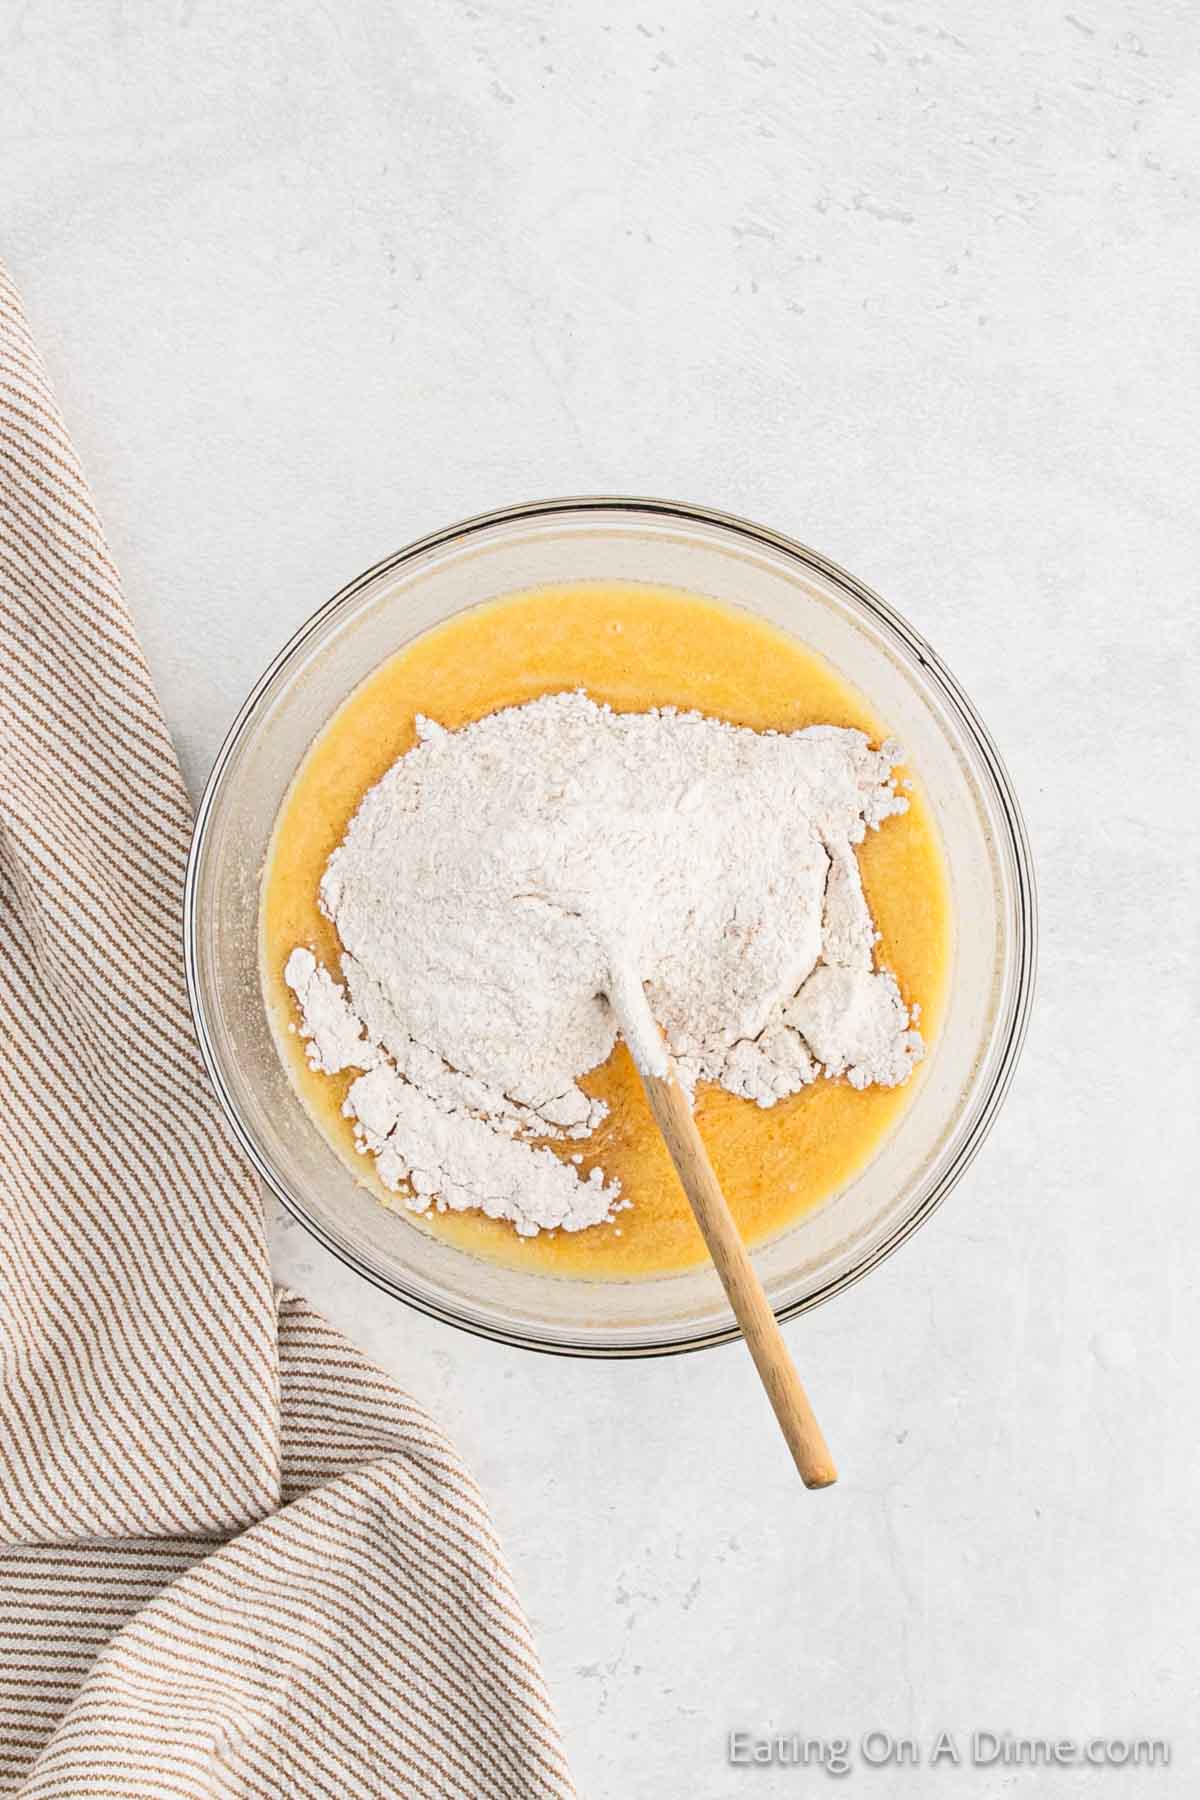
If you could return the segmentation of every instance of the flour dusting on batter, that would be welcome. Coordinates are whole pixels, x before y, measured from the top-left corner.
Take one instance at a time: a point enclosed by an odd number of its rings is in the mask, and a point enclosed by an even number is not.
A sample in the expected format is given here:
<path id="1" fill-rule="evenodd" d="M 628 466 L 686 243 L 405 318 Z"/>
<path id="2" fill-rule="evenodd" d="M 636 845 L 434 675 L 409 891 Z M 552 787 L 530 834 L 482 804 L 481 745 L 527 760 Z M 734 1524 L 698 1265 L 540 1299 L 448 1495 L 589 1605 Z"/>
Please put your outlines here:
<path id="1" fill-rule="evenodd" d="M 492 714 L 453 733 L 420 718 L 419 741 L 366 795 L 321 880 L 320 903 L 342 942 L 340 981 L 299 945 L 284 970 L 300 1009 L 310 1063 L 322 1071 L 359 1070 L 343 1108 L 383 1182 L 415 1209 L 478 1209 L 530 1236 L 543 1229 L 577 1230 L 611 1218 L 624 1204 L 618 1183 L 553 1152 L 546 1141 L 587 1140 L 606 1112 L 578 1083 L 609 1056 L 618 1032 L 606 993 L 642 990 L 689 1087 L 709 1080 L 766 1108 L 824 1074 L 864 1087 L 904 1082 L 924 1048 L 893 976 L 874 967 L 875 932 L 853 847 L 907 803 L 891 779 L 900 751 L 891 742 L 874 751 L 863 732 L 820 725 L 794 733 L 758 732 L 673 708 L 622 714 L 571 691 Z M 644 1066 L 661 1072 L 666 1060 L 656 1031 L 629 1046 Z"/>

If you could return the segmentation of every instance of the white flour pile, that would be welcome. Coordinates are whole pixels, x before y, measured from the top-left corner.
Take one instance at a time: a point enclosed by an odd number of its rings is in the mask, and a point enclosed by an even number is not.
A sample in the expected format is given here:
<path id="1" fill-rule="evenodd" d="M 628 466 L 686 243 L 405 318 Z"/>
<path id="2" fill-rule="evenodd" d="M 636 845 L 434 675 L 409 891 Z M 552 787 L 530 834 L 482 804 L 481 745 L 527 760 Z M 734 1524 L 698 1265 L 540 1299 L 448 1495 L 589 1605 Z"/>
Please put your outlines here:
<path id="1" fill-rule="evenodd" d="M 765 1107 L 826 1073 L 860 1086 L 903 1082 L 923 1048 L 892 975 L 874 970 L 875 937 L 853 846 L 907 803 L 891 782 L 897 746 L 872 750 L 863 733 L 822 726 L 788 735 L 760 733 L 670 709 L 619 715 L 574 691 L 494 714 L 454 733 L 421 718 L 418 743 L 368 792 L 323 877 L 319 898 L 343 945 L 339 983 L 303 946 L 292 951 L 284 975 L 300 1006 L 310 1063 L 319 1070 L 360 1069 L 344 1107 L 384 1183 L 415 1209 L 478 1209 L 531 1236 L 542 1228 L 574 1230 L 608 1219 L 623 1205 L 618 1184 L 528 1139 L 587 1139 L 606 1111 L 577 1084 L 611 1052 L 618 1030 L 605 994 L 623 995 L 622 1016 L 643 1011 L 630 1046 L 644 1066 L 663 1073 L 666 1060 L 650 1015 L 662 1026 L 686 1085 L 708 1079 Z"/>

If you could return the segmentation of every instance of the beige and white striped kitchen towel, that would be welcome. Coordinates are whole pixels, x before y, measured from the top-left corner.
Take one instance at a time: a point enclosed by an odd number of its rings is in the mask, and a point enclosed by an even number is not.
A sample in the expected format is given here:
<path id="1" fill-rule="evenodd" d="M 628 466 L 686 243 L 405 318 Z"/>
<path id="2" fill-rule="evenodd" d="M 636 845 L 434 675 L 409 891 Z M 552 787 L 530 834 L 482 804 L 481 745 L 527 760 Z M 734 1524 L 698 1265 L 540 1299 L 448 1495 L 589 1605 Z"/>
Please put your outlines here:
<path id="1" fill-rule="evenodd" d="M 456 1454 L 427 1416 L 296 1296 L 271 1292 L 257 1189 L 226 1138 L 194 1046 L 181 974 L 180 905 L 190 808 L 88 491 L 12 286 L 0 271 L 0 1284 L 3 1378 L 0 1420 L 0 1792 L 58 1800 L 126 1796 L 567 1796 L 573 1792 L 534 1648 L 483 1501 Z"/>

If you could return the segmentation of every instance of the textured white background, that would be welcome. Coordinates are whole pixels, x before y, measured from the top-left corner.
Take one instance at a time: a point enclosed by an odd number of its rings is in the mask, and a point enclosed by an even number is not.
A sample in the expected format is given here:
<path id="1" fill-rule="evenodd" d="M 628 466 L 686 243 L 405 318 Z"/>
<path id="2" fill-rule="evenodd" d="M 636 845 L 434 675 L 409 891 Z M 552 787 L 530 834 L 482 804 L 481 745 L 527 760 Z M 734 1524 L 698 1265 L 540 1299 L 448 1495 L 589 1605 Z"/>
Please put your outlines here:
<path id="1" fill-rule="evenodd" d="M 192 786 L 198 789 L 236 703 L 287 634 L 343 580 L 411 537 L 475 510 L 551 492 L 618 490 L 680 496 L 757 516 L 824 548 L 905 609 L 971 690 L 1012 766 L 1039 856 L 1045 932 L 1039 1009 L 1013 1095 L 980 1161 L 939 1217 L 870 1281 L 789 1331 L 844 1470 L 837 1490 L 809 1498 L 790 1472 L 740 1348 L 621 1368 L 546 1360 L 458 1337 L 362 1286 L 284 1219 L 274 1223 L 276 1265 L 447 1421 L 490 1495 L 541 1641 L 582 1790 L 594 1800 L 720 1800 L 824 1792 L 827 1777 L 725 1768 L 727 1727 L 928 1734 L 939 1725 L 1062 1734 L 1162 1732 L 1176 1745 L 1168 1774 L 856 1771 L 846 1785 L 869 1796 L 1192 1795 L 1200 1778 L 1197 1457 L 1196 799 L 1197 153 L 1200 20 L 1186 0 L 824 3 L 433 3 L 0 0 L 0 249 L 21 285 L 98 497 Z"/>

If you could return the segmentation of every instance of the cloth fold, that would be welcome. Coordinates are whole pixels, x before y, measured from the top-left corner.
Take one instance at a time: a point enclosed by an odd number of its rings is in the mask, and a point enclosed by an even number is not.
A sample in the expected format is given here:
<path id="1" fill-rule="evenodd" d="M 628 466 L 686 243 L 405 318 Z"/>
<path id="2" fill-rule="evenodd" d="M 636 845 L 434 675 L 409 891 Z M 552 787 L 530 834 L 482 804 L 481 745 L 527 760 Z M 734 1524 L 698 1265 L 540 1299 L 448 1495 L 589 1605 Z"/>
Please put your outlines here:
<path id="1" fill-rule="evenodd" d="M 569 1796 L 573 1791 L 535 1650 L 483 1500 L 434 1423 L 297 1296 L 272 1291 L 257 1187 L 226 1135 L 194 1042 L 182 979 L 179 920 L 191 808 L 91 499 L 12 284 L 0 269 L 0 1686 L 0 1791 L 32 1796 L 326 1795 Z"/>

